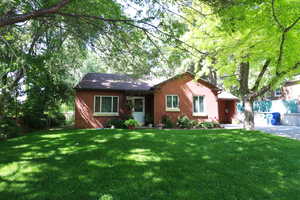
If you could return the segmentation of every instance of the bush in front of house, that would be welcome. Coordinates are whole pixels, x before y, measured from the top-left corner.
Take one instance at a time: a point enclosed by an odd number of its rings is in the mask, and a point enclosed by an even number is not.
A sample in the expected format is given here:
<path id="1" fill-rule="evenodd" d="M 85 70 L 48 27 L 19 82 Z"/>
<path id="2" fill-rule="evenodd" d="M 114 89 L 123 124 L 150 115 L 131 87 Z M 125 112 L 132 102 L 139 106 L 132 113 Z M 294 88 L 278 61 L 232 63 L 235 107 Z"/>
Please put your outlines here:
<path id="1" fill-rule="evenodd" d="M 145 117 L 145 125 L 153 124 L 153 118 L 150 114 L 146 114 Z"/>
<path id="2" fill-rule="evenodd" d="M 198 126 L 200 128 L 208 129 L 213 128 L 220 128 L 220 124 L 217 122 L 200 122 Z"/>
<path id="3" fill-rule="evenodd" d="M 132 115 L 133 114 L 127 113 L 129 114 L 123 114 L 120 116 L 121 120 L 125 121 L 129 119 L 134 119 Z"/>
<path id="4" fill-rule="evenodd" d="M 177 120 L 177 124 L 176 122 L 177 127 L 182 128 L 191 128 L 197 124 L 198 123 L 194 120 L 190 120 L 187 116 L 179 116 Z"/>
<path id="5" fill-rule="evenodd" d="M 109 128 L 113 126 L 116 128 L 122 128 L 120 129 L 126 128 L 126 125 L 123 123 L 127 120 L 125 120 L 114 118 L 115 119 L 111 119 L 107 121 L 106 126 L 106 127 L 110 127 Z"/>
<path id="6" fill-rule="evenodd" d="M 164 128 L 173 128 L 174 126 L 174 125 L 171 119 L 168 115 L 163 115 L 161 121 L 162 124 L 164 124 Z"/>
<path id="7" fill-rule="evenodd" d="M 178 117 L 176 125 L 180 128 L 202 128 L 206 129 L 215 128 L 220 128 L 220 124 L 219 123 L 215 121 L 209 122 L 197 122 L 199 121 L 189 119 L 187 116 L 182 116 Z"/>
<path id="8" fill-rule="evenodd" d="M 107 121 L 105 127 L 111 128 L 113 125 L 113 127 L 123 129 L 128 127 L 124 124 L 126 120 L 134 119 L 132 118 L 134 117 L 130 114 L 124 114 L 119 117 L 121 118 L 114 118 Z"/>
<path id="9" fill-rule="evenodd" d="M 17 136 L 21 133 L 21 129 L 18 125 L 14 119 L 8 118 L 4 118 L 0 120 L 0 140 L 2 140 L 8 138 L 12 138 Z"/>
<path id="10" fill-rule="evenodd" d="M 129 119 L 125 121 L 124 124 L 127 128 L 132 129 L 133 129 L 139 126 L 139 122 L 133 119 Z"/>

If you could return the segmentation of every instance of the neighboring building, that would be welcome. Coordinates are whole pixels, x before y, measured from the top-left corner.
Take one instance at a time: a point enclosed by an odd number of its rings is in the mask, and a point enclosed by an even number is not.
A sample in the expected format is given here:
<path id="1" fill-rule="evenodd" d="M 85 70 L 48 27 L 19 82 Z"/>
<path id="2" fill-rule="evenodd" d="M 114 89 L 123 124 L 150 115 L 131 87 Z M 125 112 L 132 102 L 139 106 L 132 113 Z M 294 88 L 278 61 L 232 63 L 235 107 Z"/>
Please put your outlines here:
<path id="1" fill-rule="evenodd" d="M 292 113 L 300 113 L 300 82 L 299 78 L 294 80 L 285 82 L 285 84 L 280 88 L 278 88 L 273 91 L 269 92 L 266 96 L 266 97 L 261 100 L 256 102 L 254 106 L 254 110 L 258 112 L 280 112 L 281 114 Z"/>
<path id="2" fill-rule="evenodd" d="M 235 114 L 237 97 L 222 91 L 215 86 L 204 80 L 200 79 L 196 81 L 194 75 L 188 72 L 186 72 L 155 85 L 151 85 L 145 82 L 133 79 L 126 75 L 114 74 L 92 73 L 88 73 L 75 88 L 76 92 L 75 103 L 76 107 L 75 112 L 75 124 L 77 128 L 104 128 L 107 121 L 114 118 L 122 118 L 131 113 L 134 118 L 142 124 L 144 124 L 146 115 L 153 119 L 155 125 L 159 124 L 164 115 L 168 115 L 172 120 L 174 124 L 179 116 L 185 115 L 192 119 L 200 121 L 205 121 L 216 120 L 222 123 L 230 123 Z"/>
<path id="3" fill-rule="evenodd" d="M 271 114 L 269 113 L 278 112 L 281 114 L 281 124 L 286 125 L 293 125 L 300 126 L 300 77 L 293 80 L 287 81 L 282 87 L 268 93 L 264 99 L 254 102 L 255 120 L 255 124 L 260 125 L 265 125 L 269 123 L 268 116 Z M 241 103 L 238 107 L 240 112 L 242 111 Z M 243 117 L 239 114 L 238 117 L 242 122 Z"/>
<path id="4" fill-rule="evenodd" d="M 300 101 L 300 79 L 296 79 L 298 80 L 293 80 L 285 82 L 285 83 L 282 88 L 278 88 L 267 95 L 267 99 L 274 100 L 296 100 L 296 99 Z"/>

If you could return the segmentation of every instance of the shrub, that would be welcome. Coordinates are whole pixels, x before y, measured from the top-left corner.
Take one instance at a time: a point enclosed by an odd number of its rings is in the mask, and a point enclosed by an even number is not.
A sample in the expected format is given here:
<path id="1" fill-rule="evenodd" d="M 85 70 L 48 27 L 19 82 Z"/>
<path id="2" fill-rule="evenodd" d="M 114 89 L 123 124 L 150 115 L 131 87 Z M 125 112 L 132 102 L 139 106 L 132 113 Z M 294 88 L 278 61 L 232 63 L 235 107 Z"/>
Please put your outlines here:
<path id="1" fill-rule="evenodd" d="M 122 116 L 121 114 L 121 119 L 125 121 L 129 119 L 134 119 L 132 115 L 130 114 L 123 114 Z"/>
<path id="2" fill-rule="evenodd" d="M 126 128 L 125 123 L 124 125 L 125 120 L 114 118 L 115 119 L 111 119 L 107 121 L 106 126 L 106 127 L 110 127 L 114 126 L 116 128 Z"/>
<path id="3" fill-rule="evenodd" d="M 26 113 L 22 118 L 22 120 L 26 126 L 27 127 L 33 129 L 43 129 L 53 127 L 58 127 L 66 124 L 66 119 L 63 113 L 56 111 L 52 112 L 49 112 L 49 114 L 31 113 Z"/>
<path id="4" fill-rule="evenodd" d="M 215 124 L 214 125 L 214 128 L 221 128 L 221 126 L 219 122 L 215 121 L 211 123 Z"/>
<path id="5" fill-rule="evenodd" d="M 48 119 L 49 117 L 50 125 L 49 123 L 50 127 L 56 127 L 60 126 L 65 125 L 66 121 L 66 118 L 65 118 L 64 114 L 63 114 L 59 112 L 56 112 L 49 114 Z"/>
<path id="6" fill-rule="evenodd" d="M 14 119 L 8 118 L 7 117 L 5 118 L 0 120 L 0 139 L 11 138 L 15 137 L 19 135 L 21 131 L 21 128 L 19 127 Z"/>
<path id="7" fill-rule="evenodd" d="M 191 120 L 186 116 L 180 116 L 179 118 L 178 116 L 177 122 L 178 123 L 176 123 L 178 127 L 183 128 L 191 128 L 195 125 L 196 121 L 192 120 Z"/>
<path id="8" fill-rule="evenodd" d="M 134 128 L 139 126 L 139 125 L 138 121 L 137 121 L 133 119 L 129 119 L 125 121 L 124 124 L 126 127 L 130 128 Z"/>
<path id="9" fill-rule="evenodd" d="M 199 122 L 195 120 L 191 120 L 190 122 L 191 124 L 191 128 L 196 128 L 198 126 Z"/>
<path id="10" fill-rule="evenodd" d="M 206 129 L 218 127 L 217 126 L 215 122 L 201 122 L 200 125 L 201 123 L 201 127 Z"/>
<path id="11" fill-rule="evenodd" d="M 171 119 L 168 115 L 163 115 L 161 121 L 163 125 L 164 123 L 164 127 L 167 128 L 173 128 L 174 126 L 174 125 Z"/>
<path id="12" fill-rule="evenodd" d="M 146 125 L 151 124 L 153 124 L 153 119 L 151 115 L 150 114 L 146 114 L 145 117 L 145 123 Z"/>
<path id="13" fill-rule="evenodd" d="M 34 129 L 44 129 L 48 127 L 49 127 L 48 119 L 46 115 L 42 114 L 30 113 L 28 113 L 24 115 L 22 119 L 23 119 L 24 124 L 29 128 Z"/>

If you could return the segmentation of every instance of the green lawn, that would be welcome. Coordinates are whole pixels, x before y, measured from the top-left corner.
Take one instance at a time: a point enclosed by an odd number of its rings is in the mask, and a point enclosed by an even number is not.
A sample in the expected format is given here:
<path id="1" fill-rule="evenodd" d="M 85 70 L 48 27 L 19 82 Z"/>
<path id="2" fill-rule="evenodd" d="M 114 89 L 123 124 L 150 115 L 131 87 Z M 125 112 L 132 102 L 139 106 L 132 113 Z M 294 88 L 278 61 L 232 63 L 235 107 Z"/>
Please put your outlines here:
<path id="1" fill-rule="evenodd" d="M 186 200 L 201 199 L 206 200 L 239 199 L 264 200 L 268 199 L 277 200 L 295 200 L 300 198 L 300 142 L 298 141 L 257 132 L 249 132 L 238 130 L 141 130 L 134 131 L 122 130 L 70 130 L 68 131 L 52 131 L 36 133 L 2 142 L 0 142 L 0 199 L 11 200 L 30 200 L 34 199 L 43 200 L 73 200 L 123 199 L 134 200 L 141 199 Z"/>

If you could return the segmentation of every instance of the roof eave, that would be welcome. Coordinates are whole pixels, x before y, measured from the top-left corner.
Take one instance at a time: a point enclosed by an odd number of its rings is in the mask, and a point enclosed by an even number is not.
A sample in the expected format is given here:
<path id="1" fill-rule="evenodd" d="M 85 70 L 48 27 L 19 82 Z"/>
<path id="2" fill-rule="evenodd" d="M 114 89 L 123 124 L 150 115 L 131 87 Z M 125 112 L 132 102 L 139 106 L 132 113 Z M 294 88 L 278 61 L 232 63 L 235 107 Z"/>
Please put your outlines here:
<path id="1" fill-rule="evenodd" d="M 147 90 L 136 90 L 126 89 L 128 90 L 124 89 L 120 89 L 104 88 L 77 88 L 79 87 L 75 88 L 77 87 L 73 88 L 76 90 L 80 90 L 84 91 L 82 90 L 86 91 L 90 90 L 99 91 L 129 91 L 144 92 L 148 92 L 152 91 L 151 88 Z"/>

